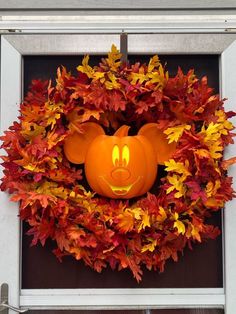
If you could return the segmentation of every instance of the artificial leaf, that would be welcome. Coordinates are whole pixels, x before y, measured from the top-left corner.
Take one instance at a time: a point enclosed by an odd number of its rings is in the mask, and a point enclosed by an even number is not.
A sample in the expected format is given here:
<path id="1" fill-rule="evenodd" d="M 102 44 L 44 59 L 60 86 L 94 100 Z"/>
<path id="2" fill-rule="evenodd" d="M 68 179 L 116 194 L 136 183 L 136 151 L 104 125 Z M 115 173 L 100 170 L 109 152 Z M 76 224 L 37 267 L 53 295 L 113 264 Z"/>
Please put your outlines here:
<path id="1" fill-rule="evenodd" d="M 178 142 L 180 138 L 185 130 L 190 130 L 191 128 L 191 126 L 186 124 L 182 125 L 180 125 L 166 129 L 164 132 L 166 134 L 169 141 L 167 142 L 171 143 L 174 142 Z"/>

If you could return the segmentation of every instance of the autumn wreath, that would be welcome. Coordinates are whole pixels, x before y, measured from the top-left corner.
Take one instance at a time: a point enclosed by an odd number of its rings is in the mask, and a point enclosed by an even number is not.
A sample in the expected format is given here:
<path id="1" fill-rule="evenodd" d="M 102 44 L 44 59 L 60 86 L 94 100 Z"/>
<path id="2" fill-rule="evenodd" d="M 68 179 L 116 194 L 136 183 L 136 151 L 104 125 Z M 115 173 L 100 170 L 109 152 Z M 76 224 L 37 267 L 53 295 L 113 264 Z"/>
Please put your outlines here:
<path id="1" fill-rule="evenodd" d="M 88 265 L 99 272 L 108 265 L 113 269 L 130 268 L 137 281 L 141 280 L 143 264 L 149 269 L 163 271 L 166 260 L 170 258 L 177 261 L 179 252 L 187 245 L 217 236 L 220 232 L 218 228 L 206 223 L 206 219 L 214 212 L 223 208 L 226 201 L 231 200 L 234 195 L 232 187 L 232 178 L 227 176 L 227 167 L 235 160 L 223 161 L 222 157 L 225 146 L 233 142 L 232 137 L 233 125 L 228 120 L 234 113 L 224 111 L 223 100 L 208 86 L 206 76 L 199 80 L 191 69 L 186 75 L 179 69 L 175 77 L 170 77 L 156 55 L 146 64 L 125 64 L 120 61 L 121 55 L 114 45 L 106 58 L 102 59 L 98 66 L 89 67 L 89 56 L 85 56 L 81 65 L 77 67 L 78 72 L 75 77 L 63 67 L 58 68 L 55 87 L 51 82 L 34 80 L 20 108 L 19 122 L 15 122 L 1 138 L 6 153 L 3 157 L 4 176 L 2 180 L 1 189 L 12 194 L 11 200 L 19 202 L 20 218 L 30 225 L 29 234 L 33 236 L 32 245 L 40 241 L 43 246 L 48 238 L 54 239 L 56 256 L 72 255 L 78 260 L 82 259 Z M 68 161 L 65 155 L 63 146 L 67 138 L 76 130 L 83 133 L 83 126 L 87 121 L 99 124 L 105 130 L 106 134 L 111 135 L 124 124 L 129 125 L 131 133 L 135 134 L 146 123 L 155 123 L 171 143 L 175 143 L 175 149 L 170 159 L 165 162 L 165 176 L 145 195 L 127 200 L 106 198 L 95 193 L 89 189 L 82 167 Z M 71 119 L 76 111 L 76 119 Z"/>

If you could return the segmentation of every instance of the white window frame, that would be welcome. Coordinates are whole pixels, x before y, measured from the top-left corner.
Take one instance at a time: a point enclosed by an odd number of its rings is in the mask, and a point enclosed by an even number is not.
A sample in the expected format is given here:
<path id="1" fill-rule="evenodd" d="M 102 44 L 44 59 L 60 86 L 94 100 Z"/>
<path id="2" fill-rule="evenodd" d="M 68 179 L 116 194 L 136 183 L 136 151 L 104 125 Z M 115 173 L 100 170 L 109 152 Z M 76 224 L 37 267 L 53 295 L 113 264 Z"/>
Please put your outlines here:
<path id="1" fill-rule="evenodd" d="M 235 200 L 227 203 L 224 213 L 224 288 L 194 289 L 39 289 L 21 289 L 20 270 L 21 259 L 20 254 L 20 224 L 17 216 L 18 206 L 9 201 L 9 196 L 1 192 L 0 197 L 1 204 L 0 227 L 0 237 L 7 239 L 8 243 L 0 242 L 0 283 L 7 282 L 10 287 L 10 304 L 24 308 L 37 309 L 131 309 L 178 308 L 225 308 L 225 314 L 234 314 L 236 306 L 236 227 Z M 23 75 L 22 62 L 24 55 L 59 55 L 82 54 L 88 53 L 93 54 L 107 53 L 114 42 L 119 48 L 119 34 L 103 34 L 55 34 L 51 35 L 47 34 L 41 35 L 23 34 L 21 35 L 3 35 L 1 41 L 1 131 L 5 130 L 17 118 L 16 104 L 20 103 L 22 96 L 22 79 Z M 189 54 L 219 54 L 220 58 L 221 87 L 221 95 L 229 99 L 226 104 L 226 110 L 234 110 L 236 102 L 236 34 L 129 34 L 128 53 L 145 53 L 149 54 L 160 53 L 174 54 L 178 53 Z M 226 157 L 236 155 L 236 145 L 232 145 L 225 153 Z M 229 175 L 236 177 L 236 167 L 231 167 Z M 9 243 L 11 243 L 11 260 L 5 255 L 9 250 Z M 1 269 L 5 269 L 4 273 Z"/>

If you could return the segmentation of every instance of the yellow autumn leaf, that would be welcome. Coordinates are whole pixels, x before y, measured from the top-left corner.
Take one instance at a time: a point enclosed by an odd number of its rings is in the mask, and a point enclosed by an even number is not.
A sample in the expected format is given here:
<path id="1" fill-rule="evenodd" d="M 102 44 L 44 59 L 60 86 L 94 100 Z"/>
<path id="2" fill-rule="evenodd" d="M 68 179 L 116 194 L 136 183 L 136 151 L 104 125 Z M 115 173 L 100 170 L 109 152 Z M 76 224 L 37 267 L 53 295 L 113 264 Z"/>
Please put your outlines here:
<path id="1" fill-rule="evenodd" d="M 33 163 L 29 163 L 29 164 L 23 166 L 24 169 L 34 172 L 45 172 L 44 166 L 42 166 L 38 165 L 35 161 L 34 165 Z"/>
<path id="2" fill-rule="evenodd" d="M 180 162 L 176 162 L 174 159 L 170 159 L 170 160 L 164 163 L 166 167 L 165 170 L 169 172 L 171 172 L 169 171 L 175 172 L 182 175 L 185 180 L 188 176 L 191 176 L 191 174 L 188 170 L 189 165 L 189 161 L 187 160 L 185 160 L 185 163 Z"/>
<path id="3" fill-rule="evenodd" d="M 201 242 L 201 237 L 199 233 L 200 229 L 195 226 L 191 224 L 192 229 L 191 234 L 193 237 L 195 239 L 199 242 Z"/>
<path id="4" fill-rule="evenodd" d="M 229 121 L 224 111 L 223 110 L 219 110 L 214 114 L 218 117 L 217 122 L 219 125 L 220 123 L 219 132 L 224 135 L 228 135 L 230 130 L 233 130 L 234 128 L 233 124 Z"/>
<path id="5" fill-rule="evenodd" d="M 158 215 L 156 219 L 159 223 L 161 223 L 165 221 L 167 217 L 167 216 L 166 212 L 164 208 L 160 206 L 159 209 Z"/>
<path id="6" fill-rule="evenodd" d="M 22 131 L 20 132 L 25 139 L 30 140 L 38 136 L 38 135 L 42 135 L 43 138 L 46 132 L 45 129 L 46 128 L 35 123 L 25 122 L 27 121 L 22 121 Z"/>
<path id="7" fill-rule="evenodd" d="M 214 182 L 211 181 L 207 183 L 206 188 L 205 190 L 208 198 L 209 198 L 216 194 L 216 193 L 221 186 L 221 181 L 219 180 L 217 180 Z"/>
<path id="8" fill-rule="evenodd" d="M 174 222 L 174 228 L 177 228 L 179 234 L 185 234 L 185 225 L 180 221 L 178 220 Z"/>
<path id="9" fill-rule="evenodd" d="M 175 211 L 172 215 L 172 217 L 174 220 L 178 220 L 179 216 L 180 215 L 176 212 Z"/>
<path id="10" fill-rule="evenodd" d="M 142 208 L 138 207 L 136 208 L 132 208 L 128 210 L 133 214 L 133 215 L 136 220 L 138 220 L 142 219 L 142 215 L 144 211 L 143 212 Z"/>
<path id="11" fill-rule="evenodd" d="M 148 68 L 148 72 L 146 75 L 146 77 L 150 80 L 146 83 L 149 84 L 156 84 L 156 89 L 163 89 L 163 88 L 166 84 L 167 81 L 169 77 L 168 71 L 165 72 L 163 66 L 159 62 L 154 60 L 153 62 L 149 63 Z M 151 72 L 150 69 L 153 68 L 153 70 Z M 154 70 L 154 67 L 155 68 L 157 69 Z M 153 59 L 149 60 L 152 61 L 152 60 Z M 158 61 L 158 56 L 157 59 Z"/>
<path id="12" fill-rule="evenodd" d="M 140 230 L 147 228 L 145 227 L 150 227 L 150 217 L 148 213 L 144 211 L 143 210 L 141 221 L 138 228 L 138 232 L 142 231 Z"/>
<path id="13" fill-rule="evenodd" d="M 98 80 L 102 83 L 106 82 L 105 81 L 105 72 L 94 71 L 93 76 L 93 80 Z"/>
<path id="14" fill-rule="evenodd" d="M 204 142 L 206 143 L 210 141 L 215 141 L 219 139 L 220 137 L 220 133 L 219 131 L 221 127 L 219 123 L 215 123 L 211 122 L 208 126 L 203 125 L 200 133 L 199 133 L 203 138 Z"/>
<path id="15" fill-rule="evenodd" d="M 198 228 L 191 223 L 189 223 L 186 231 L 185 236 L 188 238 L 186 239 L 190 239 L 192 236 L 192 238 L 198 240 L 196 241 L 201 242 L 201 237 L 199 233 L 200 229 L 199 231 L 199 228 Z"/>
<path id="16" fill-rule="evenodd" d="M 130 80 L 132 81 L 130 82 L 132 85 L 136 85 L 137 83 L 141 84 L 149 78 L 147 77 L 143 67 L 141 66 L 138 73 L 134 73 L 132 72 L 129 77 L 129 81 Z"/>
<path id="17" fill-rule="evenodd" d="M 81 72 L 86 74 L 89 78 L 93 78 L 94 72 L 93 68 L 88 64 L 89 60 L 89 55 L 87 55 L 83 58 L 82 63 L 82 65 L 79 65 L 77 68 L 77 70 Z"/>
<path id="18" fill-rule="evenodd" d="M 173 195 L 177 198 L 183 197 L 186 192 L 186 187 L 184 185 L 182 180 L 183 180 L 180 176 L 173 174 L 175 175 L 169 176 L 168 174 L 167 178 L 169 182 L 171 185 L 167 190 L 167 194 L 168 194 L 175 190 L 178 191 Z"/>
<path id="19" fill-rule="evenodd" d="M 150 243 L 143 246 L 141 250 L 142 254 L 143 253 L 147 251 L 153 252 L 154 251 L 157 244 L 157 240 L 155 239 L 148 238 L 148 239 L 150 242 Z"/>
<path id="20" fill-rule="evenodd" d="M 194 155 L 196 155 L 200 158 L 209 158 L 210 156 L 210 154 L 208 150 L 204 149 L 195 149 L 194 151 Z"/>
<path id="21" fill-rule="evenodd" d="M 191 126 L 186 124 L 182 124 L 184 125 L 180 125 L 173 127 L 171 127 L 165 130 L 164 133 L 166 134 L 169 141 L 167 142 L 171 143 L 174 142 L 178 142 L 179 139 L 182 135 L 185 130 L 190 130 L 191 128 Z"/>
<path id="22" fill-rule="evenodd" d="M 120 59 L 122 55 L 114 44 L 113 44 L 109 53 L 108 51 L 108 58 L 106 58 L 107 63 L 112 71 L 116 72 L 119 67 L 120 67 L 121 63 Z"/>
<path id="23" fill-rule="evenodd" d="M 50 126 L 52 130 L 55 125 L 57 121 L 57 120 L 61 118 L 61 113 L 62 115 L 63 111 L 64 104 L 61 102 L 56 103 L 54 102 L 49 101 L 45 103 L 45 108 L 46 112 L 45 116 L 46 126 Z"/>
<path id="24" fill-rule="evenodd" d="M 157 89 L 162 89 L 165 85 L 166 81 L 166 77 L 165 76 L 161 76 L 160 73 L 156 72 L 151 73 L 147 74 L 147 78 L 148 78 L 150 83 L 153 84 L 157 84 Z"/>
<path id="25" fill-rule="evenodd" d="M 161 65 L 160 62 L 158 55 L 155 55 L 151 58 L 150 59 L 148 66 L 148 70 L 146 71 L 150 72 L 148 73 L 153 72 L 154 69 L 159 67 Z"/>
<path id="26" fill-rule="evenodd" d="M 108 71 L 108 75 L 107 73 L 109 80 L 110 81 L 105 81 L 105 84 L 106 88 L 110 90 L 114 89 L 118 89 L 122 86 L 118 83 L 116 76 L 113 73 L 109 72 Z"/>

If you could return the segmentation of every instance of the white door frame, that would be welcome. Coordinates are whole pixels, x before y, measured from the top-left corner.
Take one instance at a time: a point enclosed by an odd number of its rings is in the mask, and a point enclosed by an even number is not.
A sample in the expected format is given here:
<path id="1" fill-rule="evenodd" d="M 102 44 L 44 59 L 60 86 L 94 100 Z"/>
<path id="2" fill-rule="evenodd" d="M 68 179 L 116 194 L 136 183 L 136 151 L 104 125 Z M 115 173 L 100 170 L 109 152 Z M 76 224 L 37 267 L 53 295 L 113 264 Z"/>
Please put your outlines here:
<path id="1" fill-rule="evenodd" d="M 20 290 L 20 224 L 17 216 L 18 210 L 17 205 L 10 202 L 7 193 L 0 193 L 0 201 L 1 205 L 0 212 L 0 284 L 4 282 L 9 283 L 10 296 L 9 301 L 11 305 L 34 309 L 84 309 L 159 308 L 196 308 L 200 307 L 221 308 L 225 307 L 226 314 L 234 314 L 236 306 L 236 251 L 235 247 L 236 239 L 236 215 L 233 211 L 236 204 L 236 200 L 227 204 L 225 210 L 224 228 L 225 240 L 224 265 L 225 279 L 224 288 L 198 289 L 66 289 Z M 3 35 L 1 42 L 1 131 L 5 130 L 17 117 L 16 104 L 19 104 L 21 99 L 22 59 L 24 55 L 43 54 L 57 54 L 61 55 L 90 53 L 91 54 L 100 54 L 108 52 L 113 42 L 119 47 L 119 35 L 84 34 L 30 35 Z M 199 53 L 220 55 L 221 91 L 222 97 L 229 97 L 226 106 L 227 110 L 234 110 L 236 102 L 236 35 L 209 34 L 163 34 L 130 34 L 129 39 L 129 53 L 173 53 L 194 54 Z M 232 145 L 226 152 L 227 157 L 236 154 L 236 145 Z M 236 170 L 233 166 L 230 171 L 230 175 L 236 176 Z"/>

